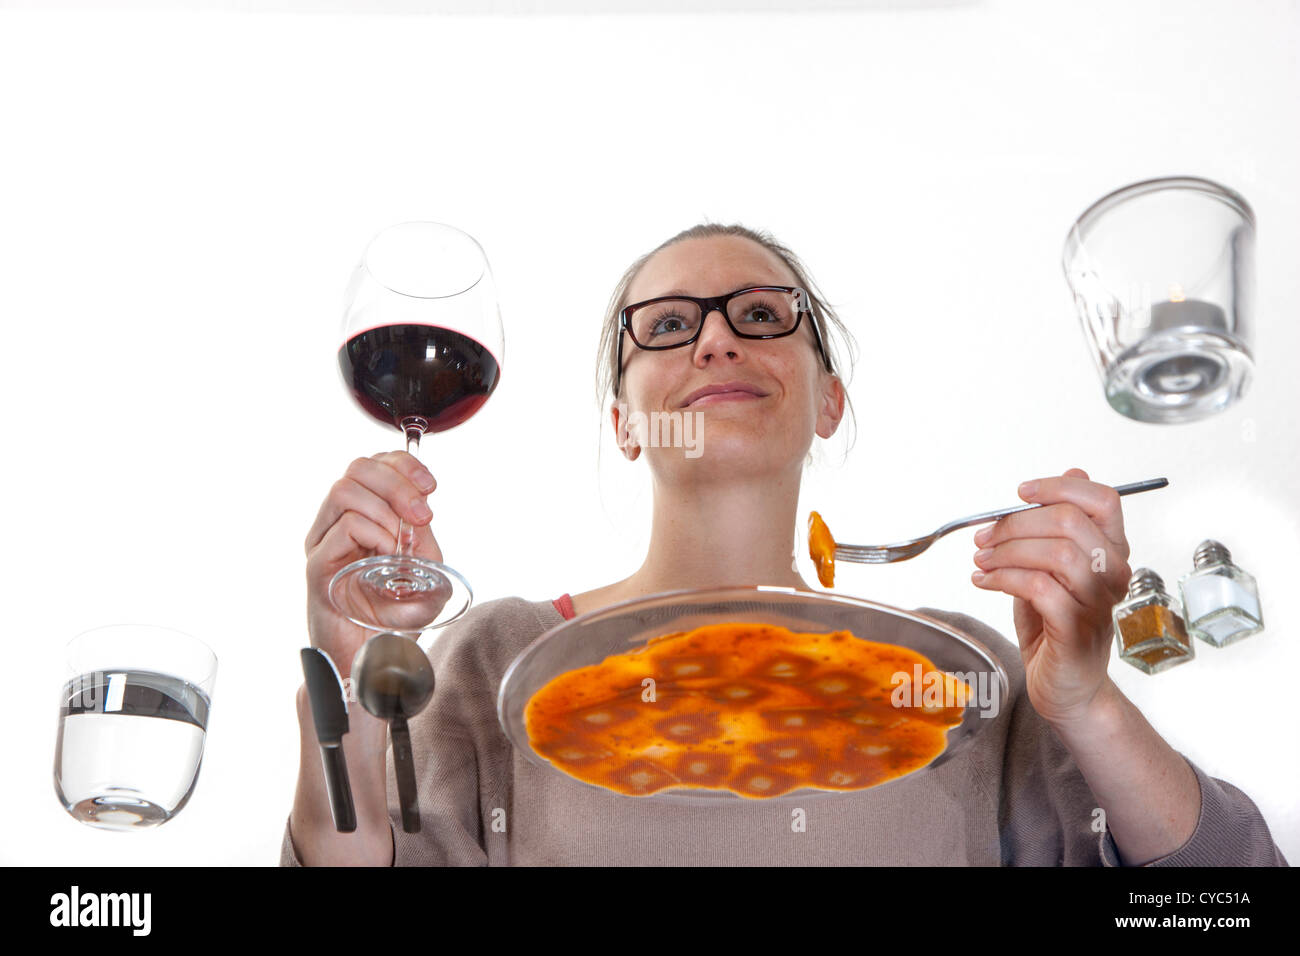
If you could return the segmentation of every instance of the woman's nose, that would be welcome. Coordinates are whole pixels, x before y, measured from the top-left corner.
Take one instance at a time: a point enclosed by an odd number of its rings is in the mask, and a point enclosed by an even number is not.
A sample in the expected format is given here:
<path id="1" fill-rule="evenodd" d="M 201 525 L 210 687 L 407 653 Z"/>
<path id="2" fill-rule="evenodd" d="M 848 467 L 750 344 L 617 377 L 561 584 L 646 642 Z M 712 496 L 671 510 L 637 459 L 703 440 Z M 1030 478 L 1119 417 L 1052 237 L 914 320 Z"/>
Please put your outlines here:
<path id="1" fill-rule="evenodd" d="M 702 316 L 701 321 L 702 327 L 694 349 L 694 357 L 698 363 L 699 358 L 723 354 L 734 358 L 740 356 L 742 339 L 733 332 L 724 315 L 720 309 L 714 309 Z"/>

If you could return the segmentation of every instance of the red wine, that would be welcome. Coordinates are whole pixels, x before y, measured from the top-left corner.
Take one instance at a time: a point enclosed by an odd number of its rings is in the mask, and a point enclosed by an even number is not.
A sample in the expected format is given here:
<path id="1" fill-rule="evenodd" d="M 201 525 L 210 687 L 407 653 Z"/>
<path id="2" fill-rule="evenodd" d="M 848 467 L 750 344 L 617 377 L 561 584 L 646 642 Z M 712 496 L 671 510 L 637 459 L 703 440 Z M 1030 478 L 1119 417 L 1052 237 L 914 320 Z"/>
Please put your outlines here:
<path id="1" fill-rule="evenodd" d="M 467 420 L 482 406 L 496 386 L 500 371 L 496 358 L 481 343 L 452 329 L 414 324 L 377 327 L 354 336 L 338 351 L 342 377 L 363 409 L 384 424 L 399 427 L 408 419 L 420 419 L 431 433 L 449 429 Z"/>

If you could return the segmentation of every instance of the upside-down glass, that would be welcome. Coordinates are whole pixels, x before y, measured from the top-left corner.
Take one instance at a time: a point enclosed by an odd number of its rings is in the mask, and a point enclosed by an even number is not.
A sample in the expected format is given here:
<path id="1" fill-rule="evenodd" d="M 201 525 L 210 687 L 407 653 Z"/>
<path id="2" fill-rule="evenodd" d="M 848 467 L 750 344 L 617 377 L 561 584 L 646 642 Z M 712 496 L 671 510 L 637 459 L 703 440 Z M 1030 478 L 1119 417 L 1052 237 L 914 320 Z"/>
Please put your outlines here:
<path id="1" fill-rule="evenodd" d="M 201 641 L 180 631 L 145 625 L 119 625 L 94 629 L 75 638 L 67 645 L 65 682 L 61 691 L 54 765 L 54 787 L 63 806 L 76 820 L 98 828 L 127 831 L 154 827 L 171 819 L 185 806 L 193 792 L 201 764 L 217 666 L 216 655 Z"/>
<path id="2" fill-rule="evenodd" d="M 623 334 L 628 334 L 637 348 L 654 351 L 689 346 L 701 335 L 705 317 L 714 310 L 720 310 L 731 330 L 742 338 L 769 339 L 790 335 L 797 331 L 805 314 L 809 315 L 812 332 L 827 372 L 833 370 L 815 321 L 811 317 L 811 299 L 807 292 L 799 287 L 754 286 L 716 297 L 664 296 L 628 305 L 621 310 L 614 391 L 618 395 L 623 369 Z"/>
<path id="3" fill-rule="evenodd" d="M 349 286 L 338 360 L 343 379 L 360 408 L 382 423 L 403 432 L 408 453 L 417 454 L 421 436 L 460 425 L 482 407 L 499 382 L 505 340 L 491 272 L 483 250 L 471 236 L 448 224 L 412 221 L 387 228 L 371 240 Z M 467 611 L 473 596 L 465 579 L 450 566 L 412 555 L 414 528 L 401 521 L 395 554 L 362 559 L 337 572 L 330 585 L 330 596 L 339 612 L 363 627 L 413 636 L 426 629 L 444 626 Z"/>
<path id="4" fill-rule="evenodd" d="M 1089 207 L 1071 227 L 1063 250 L 1063 266 L 1110 405 L 1124 416 L 1143 422 L 1170 423 L 1195 421 L 1225 409 L 1245 392 L 1252 374 L 1255 217 L 1247 201 L 1231 189 L 1199 177 L 1172 177 L 1139 182 L 1110 193 Z"/>

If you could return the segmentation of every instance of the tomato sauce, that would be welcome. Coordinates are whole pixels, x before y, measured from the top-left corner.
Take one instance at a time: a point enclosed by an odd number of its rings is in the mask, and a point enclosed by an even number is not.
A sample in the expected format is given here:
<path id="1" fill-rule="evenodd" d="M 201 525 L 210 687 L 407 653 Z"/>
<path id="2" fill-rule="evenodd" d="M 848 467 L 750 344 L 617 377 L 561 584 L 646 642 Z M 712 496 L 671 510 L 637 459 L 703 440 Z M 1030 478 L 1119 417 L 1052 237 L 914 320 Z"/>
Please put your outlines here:
<path id="1" fill-rule="evenodd" d="M 859 790 L 905 775 L 929 763 L 945 749 L 947 730 L 961 722 L 969 694 L 967 685 L 937 670 L 926 657 L 908 648 L 858 639 L 851 632 L 799 633 L 782 627 L 751 623 L 723 623 L 653 638 L 645 646 L 557 676 L 537 691 L 525 707 L 525 726 L 534 751 L 574 778 L 631 796 L 678 788 L 724 789 L 749 798 L 772 797 L 805 787 L 827 790 Z M 919 663 L 923 684 L 947 691 L 923 696 L 911 686 Z"/>

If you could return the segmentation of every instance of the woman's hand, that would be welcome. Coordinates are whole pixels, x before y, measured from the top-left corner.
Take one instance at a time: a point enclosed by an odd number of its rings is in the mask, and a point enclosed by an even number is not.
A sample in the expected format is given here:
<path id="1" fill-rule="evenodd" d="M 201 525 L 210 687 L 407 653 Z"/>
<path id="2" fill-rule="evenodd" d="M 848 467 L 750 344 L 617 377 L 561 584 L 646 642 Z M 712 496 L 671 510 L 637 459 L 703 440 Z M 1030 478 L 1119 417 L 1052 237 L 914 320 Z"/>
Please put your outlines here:
<path id="1" fill-rule="evenodd" d="M 1071 723 L 1086 716 L 1094 700 L 1100 700 L 1110 684 L 1107 673 L 1112 635 L 1112 607 L 1126 596 L 1131 571 L 1127 562 L 1131 550 L 1124 534 L 1120 497 L 1112 488 L 1089 480 L 1084 470 L 1073 468 L 1058 477 L 1049 477 L 1020 486 L 1023 500 L 1043 506 L 1011 514 L 980 531 L 973 540 L 983 549 L 974 556 L 979 569 L 971 577 L 977 586 L 1014 595 L 1014 619 L 1026 674 L 1027 693 L 1034 708 L 1051 724 Z"/>
<path id="2" fill-rule="evenodd" d="M 306 538 L 309 631 L 312 645 L 327 652 L 343 677 L 349 676 L 354 656 L 366 639 L 374 633 L 354 624 L 336 611 L 327 592 L 334 573 L 356 560 L 376 554 L 392 554 L 395 550 L 400 516 L 414 529 L 413 555 L 441 562 L 442 554 L 429 525 L 432 516 L 425 499 L 436 487 L 435 479 L 414 456 L 400 450 L 353 461 L 327 495 Z"/>

